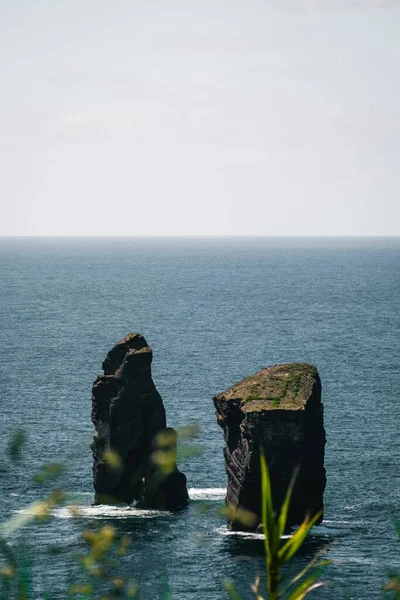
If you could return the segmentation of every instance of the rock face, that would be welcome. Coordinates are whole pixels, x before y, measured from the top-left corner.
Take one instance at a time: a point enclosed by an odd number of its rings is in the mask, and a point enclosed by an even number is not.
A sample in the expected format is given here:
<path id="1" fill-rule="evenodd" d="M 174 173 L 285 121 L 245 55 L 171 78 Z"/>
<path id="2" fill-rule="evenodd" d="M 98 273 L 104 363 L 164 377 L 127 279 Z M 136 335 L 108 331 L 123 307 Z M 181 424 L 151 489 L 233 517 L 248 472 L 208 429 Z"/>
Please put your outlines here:
<path id="1" fill-rule="evenodd" d="M 185 505 L 188 500 L 185 475 L 177 470 L 176 463 L 176 431 L 166 427 L 166 416 L 162 400 L 154 384 L 151 374 L 152 351 L 143 336 L 135 332 L 128 335 L 108 353 L 102 365 L 104 373 L 98 377 L 94 383 L 92 393 L 92 421 L 96 430 L 91 448 L 93 453 L 93 472 L 96 504 L 121 502 L 130 504 L 135 500 L 140 507 L 175 511 Z"/>
<path id="2" fill-rule="evenodd" d="M 288 527 L 301 523 L 307 514 L 313 515 L 323 509 L 323 494 L 326 483 L 324 464 L 325 433 L 323 423 L 323 407 L 321 403 L 321 383 L 317 370 L 313 365 L 302 363 L 276 365 L 262 370 L 238 383 L 213 399 L 219 425 L 223 428 L 226 445 L 224 451 L 228 482 L 226 502 L 234 508 L 241 507 L 256 514 L 261 521 L 260 448 L 264 451 L 269 468 L 274 508 L 279 511 L 295 468 L 300 467 L 293 492 L 288 518 Z M 255 529 L 257 525 L 247 526 L 233 520 L 230 524 L 231 529 Z"/>

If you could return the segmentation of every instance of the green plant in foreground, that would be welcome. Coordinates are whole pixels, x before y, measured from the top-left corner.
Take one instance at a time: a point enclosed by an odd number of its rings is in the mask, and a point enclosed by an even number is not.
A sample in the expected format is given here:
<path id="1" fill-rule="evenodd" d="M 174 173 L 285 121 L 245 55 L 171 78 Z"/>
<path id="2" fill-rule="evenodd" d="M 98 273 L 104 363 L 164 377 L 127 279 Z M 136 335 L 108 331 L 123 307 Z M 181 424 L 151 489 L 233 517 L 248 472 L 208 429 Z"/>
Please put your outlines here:
<path id="1" fill-rule="evenodd" d="M 268 600 L 277 600 L 283 598 L 287 600 L 302 600 L 308 593 L 325 584 L 318 580 L 322 568 L 330 562 L 320 560 L 320 553 L 312 560 L 296 575 L 287 581 L 282 578 L 282 567 L 293 558 L 302 545 L 311 529 L 321 516 L 320 512 L 310 518 L 308 516 L 288 540 L 281 539 L 286 530 L 287 519 L 296 473 L 293 477 L 289 485 L 284 502 L 278 515 L 275 515 L 273 507 L 271 485 L 267 463 L 262 452 L 260 457 L 261 465 L 262 525 L 264 538 L 266 582 L 267 586 L 266 592 Z M 251 589 L 256 600 L 265 600 L 260 591 L 260 578 L 257 577 Z M 224 586 L 230 596 L 231 600 L 241 600 L 233 584 L 229 583 Z"/>
<path id="2" fill-rule="evenodd" d="M 384 586 L 383 590 L 387 593 L 384 597 L 388 597 L 387 594 L 394 600 L 400 600 L 400 571 L 399 571 L 389 573 L 389 580 Z M 400 520 L 398 520 L 396 524 L 396 529 L 400 541 Z"/>
<path id="3" fill-rule="evenodd" d="M 301 600 L 310 592 L 324 585 L 319 579 L 321 569 L 330 562 L 320 559 L 320 552 L 301 571 L 291 578 L 283 577 L 283 569 L 297 553 L 320 514 L 315 515 L 312 519 L 306 518 L 289 540 L 282 537 L 286 530 L 287 518 L 295 477 L 291 482 L 279 515 L 274 514 L 270 479 L 266 459 L 261 454 L 262 512 L 262 524 L 264 535 L 266 586 L 265 593 L 260 590 L 260 580 L 258 576 L 250 589 L 255 600 Z M 136 582 L 119 574 L 120 561 L 126 554 L 130 539 L 126 536 L 119 536 L 117 529 L 108 525 L 92 528 L 85 525 L 80 530 L 81 553 L 77 554 L 66 553 L 65 558 L 80 569 L 74 569 L 74 581 L 70 581 L 64 597 L 69 599 L 108 600 L 115 598 L 138 598 Z M 33 478 L 36 485 L 46 485 L 47 494 L 44 499 L 35 502 L 0 525 L 0 600 L 32 600 L 38 597 L 34 590 L 35 574 L 29 561 L 22 551 L 27 539 L 17 540 L 15 534 L 29 523 L 47 523 L 58 506 L 65 505 L 68 499 L 63 491 L 52 485 L 63 470 L 63 465 L 49 464 Z M 383 589 L 390 600 L 400 600 L 400 572 L 393 572 Z M 25 438 L 22 433 L 17 433 L 9 445 L 8 455 L 12 465 L 20 460 Z M 161 600 L 173 600 L 173 593 L 169 590 L 167 573 L 160 594 L 156 596 Z M 232 516 L 248 525 L 252 524 L 253 514 L 238 510 Z M 116 469 L 120 468 L 120 457 L 110 451 L 104 458 Z M 242 600 L 233 584 L 229 582 L 224 586 L 232 600 Z M 185 428 L 182 435 L 183 439 L 191 437 L 193 428 Z M 78 507 L 69 507 L 72 516 L 81 517 Z M 163 453 L 160 460 L 155 462 L 168 467 L 169 462 Z M 0 476 L 10 470 L 5 460 Z M 43 592 L 40 598 L 51 600 L 50 593 Z M 224 513 L 231 517 L 230 510 L 228 506 Z M 400 522 L 396 527 L 400 538 Z M 173 448 L 173 458 L 176 459 L 176 450 Z M 42 552 L 41 558 L 46 558 Z"/>
<path id="4" fill-rule="evenodd" d="M 135 581 L 119 574 L 120 559 L 125 556 L 130 542 L 128 536 L 119 536 L 117 528 L 107 525 L 93 528 L 86 526 L 80 529 L 80 542 L 83 549 L 82 553 L 66 553 L 66 557 L 74 567 L 74 580 L 70 582 L 65 593 L 65 598 L 95 600 L 110 600 L 114 598 L 136 599 L 138 591 Z M 0 600 L 32 600 L 36 597 L 32 586 L 34 574 L 32 561 L 21 554 L 21 544 L 15 544 L 15 534 L 28 524 L 38 524 L 48 522 L 57 507 L 66 503 L 72 517 L 81 517 L 78 507 L 67 504 L 68 499 L 65 493 L 52 484 L 64 470 L 63 464 L 54 463 L 46 466 L 33 477 L 33 483 L 38 486 L 47 485 L 45 498 L 32 503 L 0 525 Z M 171 441 L 171 435 L 168 431 L 164 436 L 160 435 L 152 459 L 159 472 L 160 480 L 176 468 L 177 454 L 175 433 Z M 11 464 L 0 473 L 12 472 L 12 464 L 20 460 L 26 436 L 21 432 L 17 432 L 10 442 L 7 453 Z M 108 449 L 104 454 L 104 460 L 115 472 L 122 468 L 121 458 L 114 450 Z M 188 441 L 198 432 L 198 425 L 194 424 L 179 430 L 178 434 L 181 440 Z M 160 600 L 170 600 L 170 595 L 166 576 L 159 596 Z M 180 458 L 186 458 L 199 452 L 196 447 L 184 447 L 180 454 Z M 50 600 L 50 595 L 44 594 L 45 600 Z"/>

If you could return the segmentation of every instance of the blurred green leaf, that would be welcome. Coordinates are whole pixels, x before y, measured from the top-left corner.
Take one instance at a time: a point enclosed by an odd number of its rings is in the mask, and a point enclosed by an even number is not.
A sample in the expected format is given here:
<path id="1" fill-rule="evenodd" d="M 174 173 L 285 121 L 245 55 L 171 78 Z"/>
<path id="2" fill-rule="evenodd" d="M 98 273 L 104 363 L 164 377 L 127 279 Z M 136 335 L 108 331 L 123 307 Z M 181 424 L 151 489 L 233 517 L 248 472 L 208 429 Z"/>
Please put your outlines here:
<path id="1" fill-rule="evenodd" d="M 42 484 L 51 478 L 55 478 L 64 471 L 64 466 L 58 463 L 53 463 L 55 464 L 50 464 L 45 467 L 42 471 L 35 475 L 33 479 L 36 484 Z"/>
<path id="2" fill-rule="evenodd" d="M 259 589 L 260 587 L 260 578 L 261 577 L 257 576 L 254 583 L 251 587 L 251 589 L 254 595 L 255 599 L 256 600 L 264 600 L 262 596 L 261 597 Z"/>
<path id="3" fill-rule="evenodd" d="M 318 588 L 324 585 L 324 583 L 320 581 L 315 581 L 320 573 L 316 573 L 311 575 L 296 588 L 287 598 L 287 600 L 303 600 L 304 597 L 313 590 Z"/>
<path id="4" fill-rule="evenodd" d="M 318 512 L 310 519 L 306 518 L 303 522 L 290 538 L 283 546 L 279 551 L 278 555 L 282 562 L 286 562 L 292 558 L 297 552 L 303 543 L 307 535 L 311 529 L 320 518 L 322 513 Z"/>
<path id="5" fill-rule="evenodd" d="M 44 500 L 32 503 L 12 517 L 0 526 L 0 541 L 9 538 L 18 530 L 33 520 L 42 521 L 48 518 L 55 507 L 63 502 L 66 497 L 64 493 L 58 490 L 54 490 L 49 497 Z"/>
<path id="6" fill-rule="evenodd" d="M 231 600 L 241 600 L 241 599 L 236 589 L 236 588 L 232 582 L 225 582 L 224 584 L 224 588 L 228 593 Z"/>
<path id="7" fill-rule="evenodd" d="M 284 502 L 280 512 L 278 521 L 279 525 L 279 532 L 280 538 L 284 534 L 286 529 L 287 517 L 289 508 L 294 486 L 298 473 L 299 469 L 297 468 L 294 472 L 288 487 Z"/>
<path id="8" fill-rule="evenodd" d="M 239 506 L 235 507 L 229 504 L 220 510 L 221 515 L 226 516 L 229 521 L 238 523 L 242 525 L 247 528 L 254 527 L 257 523 L 258 518 L 256 514 Z"/>
<path id="9" fill-rule="evenodd" d="M 189 425 L 188 426 L 182 427 L 177 430 L 177 434 L 180 441 L 191 439 L 197 435 L 198 435 L 201 430 L 200 424 L 198 423 L 193 423 Z"/>
<path id="10" fill-rule="evenodd" d="M 202 454 L 204 450 L 204 447 L 199 445 L 195 445 L 197 446 L 189 446 L 179 447 L 177 453 L 177 461 L 184 460 L 191 458 L 195 456 L 198 456 Z"/>
<path id="11" fill-rule="evenodd" d="M 171 596 L 171 593 L 169 584 L 168 575 L 164 574 L 162 578 L 162 584 L 160 593 L 159 598 L 159 600 L 170 600 Z"/>
<path id="12" fill-rule="evenodd" d="M 31 596 L 30 592 L 31 586 L 31 568 L 29 564 L 25 563 L 20 569 L 18 573 L 18 600 L 27 600 Z"/>
<path id="13" fill-rule="evenodd" d="M 396 519 L 395 525 L 395 529 L 396 527 L 397 534 L 400 540 L 400 519 L 399 519 L 397 521 Z"/>
<path id="14" fill-rule="evenodd" d="M 0 529 L 0 538 L 8 539 L 13 533 L 22 527 L 35 518 L 34 513 L 32 509 L 39 503 L 34 503 L 25 509 L 9 519 L 4 523 L 1 524 Z"/>
<path id="15" fill-rule="evenodd" d="M 279 528 L 275 522 L 273 506 L 271 485 L 267 463 L 262 450 L 260 454 L 261 474 L 262 518 L 262 522 L 264 534 L 264 542 L 267 559 L 270 562 L 275 555 L 280 541 Z"/>
<path id="16" fill-rule="evenodd" d="M 117 451 L 116 451 L 112 449 L 109 449 L 104 452 L 103 457 L 104 462 L 113 470 L 117 471 L 121 471 L 123 466 L 121 458 Z"/>
<path id="17" fill-rule="evenodd" d="M 291 587 L 297 583 L 313 568 L 318 569 L 319 574 L 322 568 L 331 564 L 331 561 L 327 560 L 320 560 L 321 556 L 326 553 L 327 549 L 328 548 L 324 548 L 319 551 L 311 561 L 298 573 L 290 580 L 286 584 L 281 590 L 281 594 L 285 594 L 289 589 Z"/>
<path id="18" fill-rule="evenodd" d="M 298 586 L 291 591 L 287 600 L 301 600 L 311 591 L 321 586 L 323 582 L 317 581 L 321 567 L 326 565 L 329 561 L 322 561 L 318 563 L 320 553 L 299 573 L 288 582 L 281 581 L 283 567 L 298 551 L 312 527 L 319 519 L 322 513 L 318 513 L 311 518 L 306 517 L 304 521 L 288 540 L 282 544 L 282 537 L 286 529 L 288 514 L 297 472 L 295 471 L 291 480 L 282 506 L 279 514 L 275 516 L 273 507 L 271 483 L 267 464 L 264 454 L 260 450 L 261 486 L 261 513 L 266 559 L 267 595 L 269 600 L 278 600 L 294 585 Z M 257 600 L 261 599 L 258 588 L 259 580 L 258 579 L 252 589 Z M 310 574 L 305 580 L 301 581 L 312 567 L 318 567 L 320 569 Z"/>
<path id="19" fill-rule="evenodd" d="M 14 435 L 9 444 L 8 448 L 8 452 L 9 456 L 12 461 L 16 461 L 20 460 L 23 447 L 26 441 L 25 433 L 21 429 L 14 434 Z"/>
<path id="20" fill-rule="evenodd" d="M 400 576 L 394 576 L 388 581 L 390 582 L 386 583 L 383 589 L 387 592 L 395 592 L 395 597 L 394 595 L 395 600 L 400 600 Z"/>

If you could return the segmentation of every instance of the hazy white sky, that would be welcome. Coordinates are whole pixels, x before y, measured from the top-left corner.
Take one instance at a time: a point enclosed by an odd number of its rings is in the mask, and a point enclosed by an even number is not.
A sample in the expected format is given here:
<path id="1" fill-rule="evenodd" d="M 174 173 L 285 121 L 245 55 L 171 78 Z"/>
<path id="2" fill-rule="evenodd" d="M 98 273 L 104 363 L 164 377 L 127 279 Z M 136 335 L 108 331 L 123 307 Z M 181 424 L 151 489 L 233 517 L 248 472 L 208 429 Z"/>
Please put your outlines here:
<path id="1" fill-rule="evenodd" d="M 400 235 L 400 0 L 274 0 L 0 0 L 0 235 L 15 235 Z"/>

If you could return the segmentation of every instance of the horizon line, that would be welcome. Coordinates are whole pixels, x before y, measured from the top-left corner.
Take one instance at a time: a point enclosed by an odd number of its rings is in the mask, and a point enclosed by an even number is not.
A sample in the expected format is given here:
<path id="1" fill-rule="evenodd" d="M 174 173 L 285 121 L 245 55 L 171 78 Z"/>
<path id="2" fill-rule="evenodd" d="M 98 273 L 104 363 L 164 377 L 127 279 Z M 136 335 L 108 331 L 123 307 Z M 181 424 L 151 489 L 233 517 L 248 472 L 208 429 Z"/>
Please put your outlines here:
<path id="1" fill-rule="evenodd" d="M 248 239 L 259 238 L 343 238 L 400 238 L 400 234 L 182 234 L 178 235 L 170 234 L 128 235 L 113 235 L 107 234 L 103 235 L 83 234 L 75 234 L 55 235 L 49 234 L 39 235 L 35 234 L 31 235 L 23 234 L 0 234 L 0 239 L 13 239 L 17 238 L 30 239 L 155 239 L 211 239 L 244 238 Z"/>

